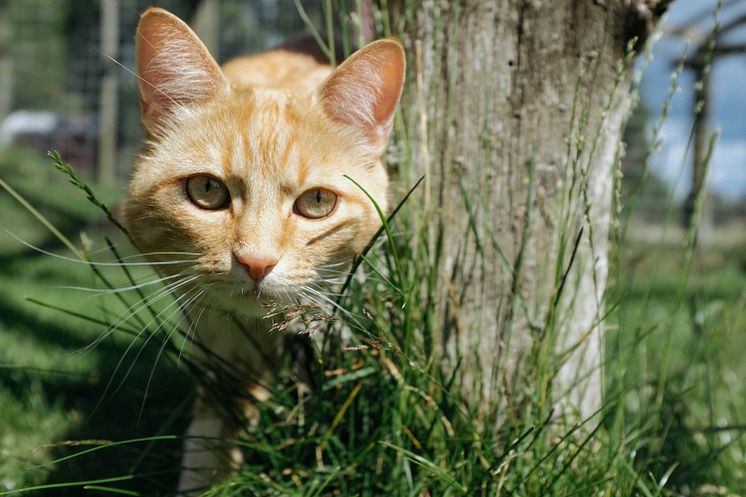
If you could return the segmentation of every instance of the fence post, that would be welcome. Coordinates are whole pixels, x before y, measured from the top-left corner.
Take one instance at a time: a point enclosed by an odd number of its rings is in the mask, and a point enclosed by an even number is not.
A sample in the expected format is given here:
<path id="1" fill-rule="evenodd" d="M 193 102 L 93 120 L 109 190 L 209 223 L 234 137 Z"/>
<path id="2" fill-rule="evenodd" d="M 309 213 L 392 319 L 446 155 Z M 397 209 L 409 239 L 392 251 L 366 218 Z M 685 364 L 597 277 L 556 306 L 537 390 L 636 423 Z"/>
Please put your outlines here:
<path id="1" fill-rule="evenodd" d="M 99 132 L 97 162 L 97 180 L 103 183 L 110 183 L 114 180 L 118 158 L 117 138 L 118 134 L 118 105 L 119 69 L 114 61 L 118 56 L 119 34 L 119 0 L 102 0 L 101 7 L 101 35 L 100 47 L 104 70 L 100 86 L 99 101 Z"/>
<path id="2" fill-rule="evenodd" d="M 9 15 L 9 9 L 6 0 L 0 0 L 0 123 L 11 112 L 13 99 L 13 84 L 14 80 L 13 61 L 11 51 L 11 25 L 8 19 Z"/>
<path id="3" fill-rule="evenodd" d="M 192 18 L 191 25 L 195 32 L 207 48 L 210 53 L 218 60 L 220 56 L 219 52 L 220 30 L 220 0 L 201 0 L 198 5 Z"/>

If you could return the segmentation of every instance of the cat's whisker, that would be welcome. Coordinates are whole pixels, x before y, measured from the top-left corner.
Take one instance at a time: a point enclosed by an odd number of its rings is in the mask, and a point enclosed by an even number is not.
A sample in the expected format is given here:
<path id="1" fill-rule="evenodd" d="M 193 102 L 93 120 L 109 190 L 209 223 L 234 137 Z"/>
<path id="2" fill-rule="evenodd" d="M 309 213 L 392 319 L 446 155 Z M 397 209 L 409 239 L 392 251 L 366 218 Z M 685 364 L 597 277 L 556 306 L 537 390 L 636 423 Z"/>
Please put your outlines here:
<path id="1" fill-rule="evenodd" d="M 170 261 L 138 262 L 114 262 L 116 261 L 104 262 L 92 261 L 59 255 L 36 246 L 25 241 L 8 231 L 7 232 L 8 234 L 27 247 L 39 253 L 65 261 L 92 266 L 114 266 L 118 267 L 127 266 L 143 266 L 166 265 L 173 265 L 190 263 L 194 263 L 195 259 L 178 260 Z"/>
<path id="2" fill-rule="evenodd" d="M 350 272 L 349 267 L 344 267 L 343 269 L 329 268 L 320 266 L 315 268 L 313 272 L 320 278 L 325 278 L 331 276 L 337 277 L 345 279 L 349 276 Z"/>
<path id="3" fill-rule="evenodd" d="M 175 274 L 163 277 L 137 284 L 124 287 L 108 288 L 99 288 L 76 286 L 58 286 L 54 288 L 89 292 L 93 292 L 103 294 L 121 293 L 146 287 L 162 283 L 166 281 L 185 276 L 185 272 Z"/>
<path id="4" fill-rule="evenodd" d="M 196 318 L 192 321 L 187 329 L 187 331 L 184 335 L 184 339 L 182 342 L 177 359 L 177 366 L 181 360 L 184 351 L 184 347 L 187 342 L 192 340 L 192 332 L 196 333 L 197 327 L 205 310 L 207 309 L 207 305 L 203 304 L 202 308 Z M 210 294 L 209 296 L 208 290 L 214 285 L 210 284 L 205 287 L 203 293 L 202 291 L 201 297 L 205 297 L 206 295 L 209 300 Z"/>
<path id="5" fill-rule="evenodd" d="M 81 301 L 84 303 L 92 299 L 113 294 L 124 294 L 129 290 L 137 291 L 140 297 L 119 316 L 131 310 L 139 304 L 149 300 L 154 303 L 164 295 L 159 295 L 164 289 L 168 289 L 179 282 L 179 278 L 185 278 L 195 274 L 192 267 L 186 270 L 166 277 L 162 277 L 155 280 L 149 280 L 127 287 L 103 289 L 99 289 L 84 287 L 66 287 L 75 290 L 83 291 L 94 294 Z M 151 293 L 146 295 L 141 292 L 144 287 L 155 285 L 156 284 L 163 284 L 163 286 Z M 136 314 L 137 311 L 129 314 L 125 321 Z"/>
<path id="6" fill-rule="evenodd" d="M 173 315 L 180 310 L 179 301 L 189 295 L 196 290 L 199 291 L 199 286 L 189 289 L 154 316 L 138 333 L 130 343 L 123 353 L 113 371 L 110 379 L 104 391 L 104 395 L 110 388 L 112 383 L 124 360 L 143 334 L 148 331 L 150 327 L 154 322 L 158 322 L 157 326 L 150 333 L 141 344 L 139 349 L 119 384 L 116 388 L 113 393 L 119 391 L 131 372 L 140 356 L 149 342 L 155 334 L 163 328 L 164 324 L 168 322 Z M 158 318 L 168 311 L 175 306 L 177 308 L 170 312 L 167 318 L 160 320 Z"/>
<path id="7" fill-rule="evenodd" d="M 306 293 L 306 298 L 309 295 L 305 292 L 311 293 L 311 294 L 320 298 L 335 308 L 339 310 L 349 317 L 355 319 L 356 316 L 333 300 L 322 293 L 306 285 L 301 288 L 301 292 Z"/>
<path id="8" fill-rule="evenodd" d="M 86 253 L 88 256 L 98 254 L 102 252 L 107 252 L 107 253 L 111 252 L 112 247 L 107 245 L 108 246 L 101 247 L 97 249 L 90 250 L 86 250 Z"/>
<path id="9" fill-rule="evenodd" d="M 331 276 L 341 278 L 346 278 L 349 274 L 349 270 L 341 270 L 343 271 L 332 269 L 322 269 L 318 268 L 314 271 L 316 275 L 322 277 L 326 277 Z"/>
<path id="10" fill-rule="evenodd" d="M 121 319 L 125 321 L 130 317 L 135 315 L 145 308 L 151 307 L 153 305 L 163 298 L 173 294 L 173 291 L 186 284 L 188 284 L 198 279 L 201 275 L 197 274 L 190 274 L 184 273 L 183 277 L 167 284 L 152 294 L 144 295 L 125 310 L 122 314 L 129 313 Z"/>
<path id="11" fill-rule="evenodd" d="M 94 410 L 97 410 L 103 400 L 110 389 L 117 374 L 124 360 L 132 348 L 142 335 L 154 321 L 157 321 L 159 317 L 171 307 L 178 299 L 153 317 L 149 322 L 145 324 L 135 336 L 123 353 L 112 372 L 109 380 L 106 385 L 97 405 Z M 133 367 L 136 360 L 140 353 L 154 333 L 156 333 L 163 325 L 165 321 L 161 321 L 142 346 L 135 359 L 122 380 L 115 390 L 115 392 L 119 390 L 126 380 Z M 189 294 L 188 290 L 184 295 Z M 110 330 L 107 335 L 111 333 Z"/>
<path id="12" fill-rule="evenodd" d="M 190 263 L 196 262 L 196 258 L 192 259 L 146 262 L 131 262 L 107 261 L 101 262 L 75 258 L 65 256 L 51 252 L 36 246 L 28 242 L 17 236 L 9 230 L 4 231 L 17 241 L 27 247 L 39 253 L 65 261 L 92 266 L 142 266 L 165 265 L 170 265 Z"/>
<path id="13" fill-rule="evenodd" d="M 158 364 L 167 344 L 170 343 L 175 332 L 180 328 L 176 324 L 166 335 L 163 340 L 159 349 L 148 377 L 138 417 L 138 421 L 142 415 L 142 414 L 152 381 Z M 204 295 L 208 288 L 204 287 L 199 289 L 197 293 L 186 301 L 178 304 L 177 308 L 171 314 L 168 319 L 177 312 L 181 312 L 187 315 L 187 309 L 191 304 Z M 154 336 L 157 331 L 156 329 L 148 338 L 148 340 Z M 134 367 L 135 362 L 140 353 L 138 353 L 131 367 Z M 145 345 L 144 343 L 140 351 L 142 351 Z M 179 354 L 179 360 L 181 357 L 181 350 Z"/>
<path id="14" fill-rule="evenodd" d="M 319 286 L 319 288 L 326 287 L 327 289 L 331 289 L 335 286 L 345 281 L 347 277 L 346 274 L 333 275 L 322 273 L 317 272 L 314 276 L 308 279 L 315 285 Z"/>
<path id="15" fill-rule="evenodd" d="M 297 303 L 297 296 L 291 296 L 290 292 L 286 289 L 283 288 L 279 290 L 282 292 L 283 299 L 287 302 L 293 303 Z"/>
<path id="16" fill-rule="evenodd" d="M 347 274 L 329 275 L 323 273 L 319 273 L 314 281 L 315 281 L 332 286 L 337 284 L 342 283 L 347 280 Z"/>
<path id="17" fill-rule="evenodd" d="M 342 282 L 346 280 L 349 274 L 345 273 L 332 273 L 322 272 L 317 274 L 314 280 L 318 281 L 329 282 Z"/>
<path id="18" fill-rule="evenodd" d="M 194 252 L 165 251 L 160 251 L 158 252 L 144 252 L 121 257 L 121 260 L 127 260 L 135 258 L 146 258 L 150 256 L 162 256 L 166 255 L 171 256 L 195 256 L 195 259 L 202 254 Z M 109 249 L 106 246 L 105 249 Z"/>
<path id="19" fill-rule="evenodd" d="M 306 294 L 302 289 L 298 293 L 299 296 L 308 301 L 312 303 L 311 304 L 317 308 L 326 312 L 326 306 L 314 297 L 314 296 Z"/>
<path id="20" fill-rule="evenodd" d="M 319 276 L 324 277 L 328 275 L 337 277 L 341 278 L 345 278 L 349 275 L 349 271 L 342 271 L 326 269 L 318 269 L 314 272 Z"/>
<path id="21" fill-rule="evenodd" d="M 142 310 L 155 304 L 163 298 L 172 294 L 173 290 L 190 283 L 199 278 L 199 274 L 194 276 L 188 277 L 172 282 L 165 286 L 153 295 L 145 296 L 137 301 L 125 310 L 122 314 L 126 314 L 99 336 L 90 343 L 77 352 L 84 353 L 90 350 L 99 344 L 118 329 L 133 316 L 137 314 Z"/>
<path id="22" fill-rule="evenodd" d="M 345 266 L 350 266 L 351 262 L 352 261 L 342 260 L 344 261 L 339 261 L 330 263 L 322 264 L 318 265 L 317 268 L 322 270 L 327 269 L 333 269 Z"/>
<path id="23" fill-rule="evenodd" d="M 311 282 L 306 285 L 320 293 L 330 297 L 338 297 L 342 295 L 341 293 L 337 293 L 330 291 L 326 288 L 326 281 L 319 282 Z"/>

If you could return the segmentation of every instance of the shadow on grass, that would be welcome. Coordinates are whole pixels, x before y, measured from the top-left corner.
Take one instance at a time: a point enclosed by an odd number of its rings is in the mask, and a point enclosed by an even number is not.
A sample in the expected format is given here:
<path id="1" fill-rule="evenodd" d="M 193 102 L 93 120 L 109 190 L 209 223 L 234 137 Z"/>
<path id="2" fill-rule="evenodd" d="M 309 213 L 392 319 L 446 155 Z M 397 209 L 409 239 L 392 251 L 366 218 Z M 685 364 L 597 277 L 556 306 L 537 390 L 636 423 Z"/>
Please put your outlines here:
<path id="1" fill-rule="evenodd" d="M 64 263 L 45 255 L 38 255 L 5 232 L 0 234 L 0 348 L 0 389 L 6 404 L 1 412 L 20 413 L 25 420 L 7 420 L 0 428 L 0 441 L 6 434 L 30 448 L 45 443 L 31 454 L 18 447 L 0 447 L 25 460 L 56 462 L 39 467 L 20 462 L 9 469 L 0 464 L 0 493 L 8 480 L 19 487 L 39 483 L 49 485 L 102 479 L 113 476 L 130 476 L 128 480 L 96 484 L 89 488 L 79 485 L 38 490 L 32 495 L 76 496 L 83 495 L 111 495 L 111 491 L 95 486 L 122 489 L 149 496 L 172 494 L 179 468 L 182 434 L 188 419 L 192 388 L 188 375 L 159 355 L 163 337 L 156 337 L 140 350 L 142 342 L 135 344 L 129 354 L 124 353 L 133 338 L 119 331 L 84 353 L 78 353 L 106 329 L 61 312 L 56 313 L 22 299 L 22 294 L 92 317 L 101 317 L 95 308 L 63 289 L 51 289 L 57 285 L 85 284 L 91 280 L 90 268 L 83 264 Z M 97 232 L 102 228 L 100 211 L 54 170 L 49 158 L 14 148 L 0 152 L 0 174 L 12 180 L 12 186 L 68 237 L 77 241 L 81 230 Z M 58 240 L 19 203 L 2 192 L 0 198 L 0 230 L 5 229 L 45 250 L 57 253 L 65 253 Z M 170 434 L 167 439 L 122 444 L 107 448 L 104 443 L 151 437 Z M 103 189 L 103 200 L 111 204 L 115 199 L 115 188 Z M 37 389 L 44 401 L 35 404 L 29 401 Z M 45 420 L 55 418 L 55 429 L 46 428 Z M 100 233 L 94 233 L 96 239 L 103 239 Z"/>
<path id="2" fill-rule="evenodd" d="M 0 366 L 0 388 L 22 405 L 30 384 L 39 385 L 51 408 L 65 412 L 68 428 L 63 435 L 50 435 L 46 449 L 54 463 L 43 467 L 28 467 L 29 472 L 45 471 L 44 484 L 60 484 L 68 482 L 99 480 L 111 477 L 132 477 L 123 481 L 98 484 L 136 492 L 141 495 L 172 495 L 179 468 L 181 441 L 178 436 L 183 432 L 188 419 L 192 388 L 187 374 L 177 368 L 164 357 L 159 357 L 162 339 L 158 336 L 143 347 L 137 342 L 126 355 L 129 337 L 103 340 L 90 350 L 80 352 L 91 343 L 90 325 L 60 312 L 59 321 L 50 321 L 49 316 L 43 317 L 34 303 L 13 299 L 0 299 L 0 327 L 9 340 L 30 340 L 42 350 L 62 350 L 61 368 L 25 368 L 25 357 L 11 358 L 11 363 Z M 77 485 L 65 488 L 52 488 L 34 491 L 32 495 L 78 496 L 82 493 L 109 495 L 109 491 Z M 172 436 L 166 439 L 128 443 L 112 447 L 103 447 L 107 441 L 116 442 L 164 435 Z M 96 447 L 100 448 L 86 454 L 68 457 Z M 18 256 L 3 261 L 10 264 L 22 258 Z M 39 287 L 48 286 L 50 282 L 38 281 Z M 80 371 L 80 364 L 85 364 L 85 371 Z"/>

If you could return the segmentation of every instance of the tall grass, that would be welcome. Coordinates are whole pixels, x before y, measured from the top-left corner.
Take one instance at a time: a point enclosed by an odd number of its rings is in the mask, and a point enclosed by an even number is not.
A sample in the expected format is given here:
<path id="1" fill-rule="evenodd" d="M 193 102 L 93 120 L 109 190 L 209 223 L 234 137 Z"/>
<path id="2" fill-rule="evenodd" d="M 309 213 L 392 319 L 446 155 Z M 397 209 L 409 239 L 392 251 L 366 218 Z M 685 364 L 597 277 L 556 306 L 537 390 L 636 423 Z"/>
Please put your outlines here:
<path id="1" fill-rule="evenodd" d="M 741 414 L 746 406 L 746 392 L 733 343 L 746 344 L 739 334 L 746 323 L 743 269 L 724 252 L 697 250 L 691 231 L 682 249 L 663 244 L 654 252 L 626 240 L 626 223 L 617 233 L 612 249 L 614 268 L 607 295 L 605 384 L 605 404 L 593 417 L 575 422 L 557 415 L 544 391 L 536 385 L 513 385 L 514 396 L 505 400 L 498 382 L 489 383 L 494 391 L 483 392 L 484 377 L 474 374 L 474 357 L 462 351 L 447 356 L 432 311 L 438 300 L 438 266 L 433 251 L 440 233 L 422 217 L 428 211 L 427 184 L 414 180 L 416 168 L 408 161 L 406 131 L 400 117 L 396 124 L 396 146 L 404 151 L 399 178 L 410 178 L 399 206 L 387 217 L 380 213 L 383 227 L 364 254 L 360 256 L 333 307 L 289 309 L 285 326 L 298 332 L 288 339 L 287 354 L 267 401 L 258 402 L 259 422 L 228 442 L 244 451 L 247 462 L 236 475 L 205 491 L 209 496 L 402 496 L 735 495 L 746 492 L 744 473 L 746 448 Z M 204 364 L 192 361 L 188 344 L 191 324 L 180 315 L 178 298 L 171 296 L 171 287 L 131 253 L 126 233 L 110 210 L 58 155 L 52 157 L 56 167 L 123 233 L 98 244 L 98 251 L 76 245 L 39 211 L 34 213 L 75 256 L 58 264 L 81 264 L 102 291 L 94 311 L 33 300 L 98 330 L 91 346 L 111 346 L 117 355 L 96 389 L 93 410 L 116 410 L 119 390 L 134 387 L 139 404 L 126 410 L 152 430 L 144 436 L 105 440 L 69 441 L 54 459 L 26 466 L 26 472 L 60 470 L 37 485 L 0 491 L 0 495 L 36 492 L 59 496 L 60 492 L 138 495 L 169 494 L 178 472 L 178 448 L 191 397 L 183 386 L 170 391 L 161 387 L 187 372 L 219 399 L 228 394 L 232 368 L 218 357 Z M 550 344 L 540 344 L 521 366 L 538 382 L 549 382 L 560 361 Z M 558 258 L 555 287 L 561 286 L 580 235 L 567 231 L 562 245 L 569 255 Z M 578 197 L 567 201 L 567 211 L 583 207 L 583 176 L 578 174 Z M 316 40 L 330 51 L 334 44 L 316 31 Z M 64 469 L 73 467 L 81 477 L 71 482 Z M 91 467 L 100 472 L 87 472 L 89 461 L 111 460 Z M 626 216 L 622 199 L 618 199 L 617 216 Z M 4 181 L 0 185 L 20 198 L 24 197 Z M 507 417 L 496 410 L 509 401 Z M 513 274 L 520 272 L 520 258 L 513 265 Z M 482 398 L 493 399 L 486 410 Z"/>

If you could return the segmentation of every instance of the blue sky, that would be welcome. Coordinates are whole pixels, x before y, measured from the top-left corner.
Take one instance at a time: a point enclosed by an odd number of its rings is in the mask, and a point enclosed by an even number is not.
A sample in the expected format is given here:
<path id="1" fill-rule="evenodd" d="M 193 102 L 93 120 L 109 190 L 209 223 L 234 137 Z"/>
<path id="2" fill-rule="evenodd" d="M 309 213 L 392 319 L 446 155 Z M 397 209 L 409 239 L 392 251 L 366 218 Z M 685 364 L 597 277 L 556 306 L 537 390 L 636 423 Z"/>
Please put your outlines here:
<path id="1" fill-rule="evenodd" d="M 711 82 L 711 130 L 719 130 L 720 136 L 711 164 L 708 181 L 710 190 L 730 199 L 735 200 L 746 196 L 746 54 L 721 58 L 714 64 Z M 642 71 L 642 97 L 655 119 L 660 112 L 661 106 L 671 84 L 671 74 L 677 61 L 686 48 L 685 40 L 665 35 L 669 30 L 682 25 L 703 13 L 697 25 L 699 33 L 705 35 L 712 29 L 714 19 L 712 12 L 717 0 L 676 0 L 672 4 L 663 26 L 663 35 L 653 48 L 653 58 Z M 685 194 L 689 186 L 691 151 L 685 156 L 688 138 L 691 130 L 694 78 L 690 71 L 685 71 L 679 82 L 680 87 L 671 102 L 670 116 L 662 130 L 663 142 L 660 149 L 651 159 L 651 168 L 671 185 L 675 186 L 677 194 L 681 196 Z M 729 1 L 719 14 L 720 25 L 746 13 L 746 0 Z M 727 35 L 724 41 L 730 43 L 746 43 L 746 25 Z"/>

